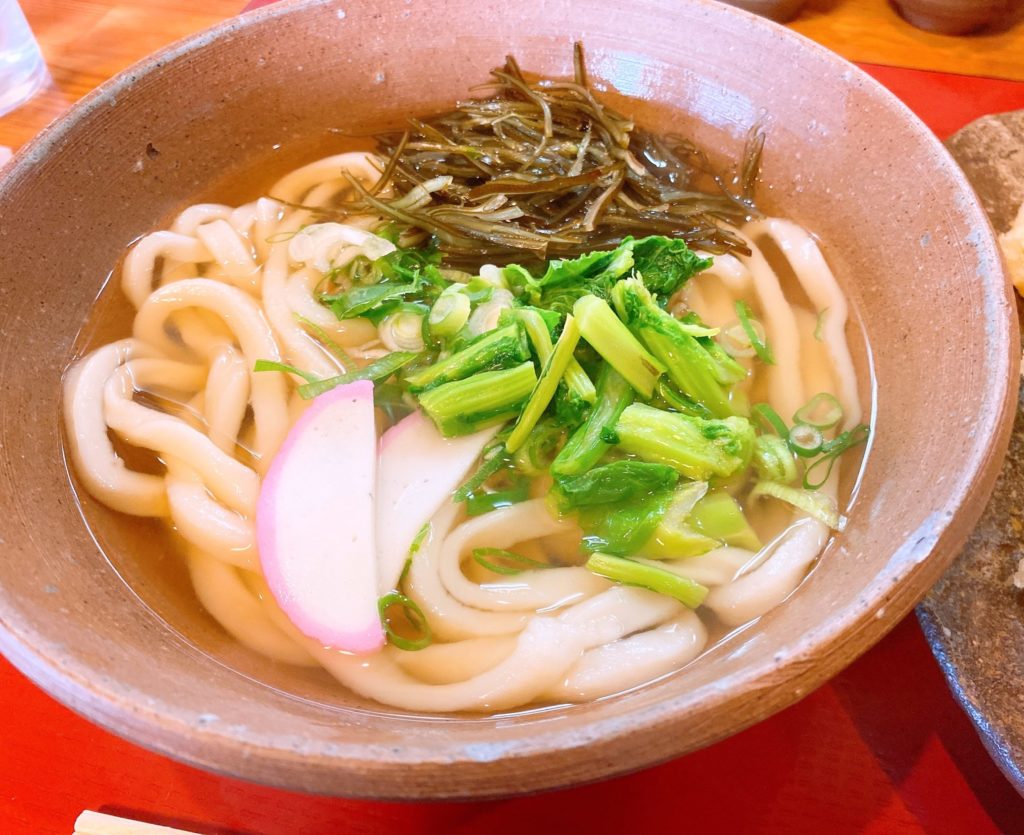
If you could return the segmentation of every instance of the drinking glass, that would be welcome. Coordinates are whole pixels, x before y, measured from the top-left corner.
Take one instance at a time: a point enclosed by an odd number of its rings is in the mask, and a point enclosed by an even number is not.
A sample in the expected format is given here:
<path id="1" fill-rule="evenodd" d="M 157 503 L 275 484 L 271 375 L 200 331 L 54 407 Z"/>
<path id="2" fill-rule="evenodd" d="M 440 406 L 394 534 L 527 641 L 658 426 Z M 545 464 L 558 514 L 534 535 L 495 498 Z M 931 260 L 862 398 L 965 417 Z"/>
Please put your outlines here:
<path id="1" fill-rule="evenodd" d="M 48 78 L 48 71 L 38 44 L 16 0 L 0 0 L 0 115 L 7 113 L 22 104 L 34 95 Z"/>

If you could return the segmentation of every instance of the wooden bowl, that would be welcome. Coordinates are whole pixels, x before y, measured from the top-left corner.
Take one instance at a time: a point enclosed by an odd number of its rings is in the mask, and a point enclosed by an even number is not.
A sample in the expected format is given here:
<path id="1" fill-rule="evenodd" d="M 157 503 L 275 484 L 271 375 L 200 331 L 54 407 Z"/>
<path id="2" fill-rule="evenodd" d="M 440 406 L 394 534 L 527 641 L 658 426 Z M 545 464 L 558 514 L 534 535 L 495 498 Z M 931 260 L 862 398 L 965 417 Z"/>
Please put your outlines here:
<path id="1" fill-rule="evenodd" d="M 20 153 L 0 181 L 0 385 L 4 395 L 0 424 L 0 650 L 52 695 L 102 725 L 140 744 L 199 766 L 256 781 L 318 792 L 392 798 L 486 797 L 564 786 L 637 769 L 709 744 L 767 717 L 819 685 L 873 644 L 917 602 L 949 563 L 983 509 L 1006 446 L 1016 392 L 1018 341 L 1009 291 L 987 219 L 961 173 L 930 132 L 882 87 L 830 52 L 769 22 L 717 3 L 644 0 L 518 4 L 453 0 L 443 6 L 397 0 L 342 4 L 320 0 L 271 6 L 172 46 L 99 88 Z M 869 460 L 847 528 L 790 600 L 680 673 L 627 694 L 582 706 L 504 718 L 410 716 L 353 698 L 321 676 L 279 669 L 232 643 L 197 606 L 172 557 L 151 530 L 90 507 L 106 557 L 83 524 L 62 455 L 58 416 L 60 376 L 103 281 L 126 245 L 226 177 L 236 183 L 285 164 L 275 146 L 329 147 L 336 127 L 365 133 L 404 116 L 445 107 L 512 51 L 530 70 L 568 76 L 574 38 L 586 42 L 592 76 L 633 99 L 629 107 L 643 125 L 692 132 L 698 141 L 736 156 L 750 123 L 760 119 L 768 132 L 761 203 L 816 230 L 856 310 L 871 353 L 860 351 L 864 387 L 878 412 Z"/>

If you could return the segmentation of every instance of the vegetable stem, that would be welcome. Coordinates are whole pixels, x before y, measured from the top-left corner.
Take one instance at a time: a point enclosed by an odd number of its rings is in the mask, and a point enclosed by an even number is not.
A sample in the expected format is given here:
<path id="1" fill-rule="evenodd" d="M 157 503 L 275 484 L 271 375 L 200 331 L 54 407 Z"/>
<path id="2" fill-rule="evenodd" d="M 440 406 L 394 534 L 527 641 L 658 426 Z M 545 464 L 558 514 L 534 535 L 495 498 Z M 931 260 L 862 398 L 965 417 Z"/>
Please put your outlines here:
<path id="1" fill-rule="evenodd" d="M 411 391 L 418 393 L 454 381 L 464 379 L 479 372 L 509 367 L 529 359 L 529 351 L 522 329 L 515 323 L 484 334 L 456 353 L 406 377 Z"/>
<path id="2" fill-rule="evenodd" d="M 598 376 L 596 401 L 584 424 L 576 430 L 552 463 L 551 470 L 553 474 L 564 476 L 581 474 L 595 466 L 611 446 L 602 436 L 606 429 L 613 430 L 624 409 L 632 403 L 634 397 L 632 388 L 626 380 L 608 364 L 604 364 Z"/>
<path id="3" fill-rule="evenodd" d="M 483 428 L 507 421 L 517 415 L 522 403 L 529 396 L 537 381 L 533 363 L 528 361 L 510 369 L 481 372 L 462 380 L 445 383 L 420 394 L 419 403 L 444 436 L 449 437 L 470 434 Z"/>
<path id="4" fill-rule="evenodd" d="M 701 605 L 708 593 L 708 588 L 692 580 L 673 573 L 664 569 L 625 558 L 596 552 L 587 561 L 586 568 L 594 573 L 619 583 L 646 588 L 652 591 L 675 598 L 688 607 L 694 609 Z"/>
<path id="5" fill-rule="evenodd" d="M 544 365 L 533 391 L 506 444 L 507 449 L 511 453 L 517 450 L 537 423 L 553 397 L 560 381 L 564 375 L 580 337 L 580 332 L 572 315 L 568 315 L 561 334 L 550 355 Z"/>
<path id="6" fill-rule="evenodd" d="M 674 385 L 682 392 L 704 406 L 716 417 L 728 417 L 738 410 L 731 404 L 728 386 L 745 376 L 745 371 L 709 338 L 706 345 L 692 333 L 693 326 L 680 321 L 658 306 L 651 294 L 640 280 L 634 277 L 619 282 L 613 290 L 612 297 L 616 309 L 622 319 L 657 359 Z"/>
<path id="7" fill-rule="evenodd" d="M 645 398 L 651 398 L 657 378 L 665 371 L 665 366 L 643 347 L 605 301 L 593 295 L 587 295 L 577 300 L 573 308 L 582 337 L 620 374 Z"/>

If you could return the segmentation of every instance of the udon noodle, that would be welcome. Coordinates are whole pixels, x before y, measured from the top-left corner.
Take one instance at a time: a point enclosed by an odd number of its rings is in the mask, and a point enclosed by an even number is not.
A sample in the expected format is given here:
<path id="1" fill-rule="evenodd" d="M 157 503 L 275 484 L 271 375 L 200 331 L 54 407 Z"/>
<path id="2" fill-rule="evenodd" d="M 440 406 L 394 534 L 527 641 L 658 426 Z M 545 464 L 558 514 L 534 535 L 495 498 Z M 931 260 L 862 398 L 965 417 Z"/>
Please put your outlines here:
<path id="1" fill-rule="evenodd" d="M 365 153 L 344 153 L 306 165 L 277 181 L 266 196 L 236 208 L 218 204 L 195 204 L 179 214 L 167 230 L 146 235 L 129 250 L 120 273 L 120 287 L 136 310 L 129 336 L 89 352 L 73 364 L 65 378 L 65 423 L 73 470 L 89 494 L 120 513 L 164 519 L 182 543 L 196 597 L 225 630 L 251 650 L 286 664 L 322 667 L 352 692 L 381 703 L 415 711 L 500 711 L 538 703 L 579 702 L 621 692 L 680 669 L 704 651 L 712 629 L 742 625 L 775 607 L 797 587 L 831 536 L 826 523 L 786 505 L 747 508 L 766 545 L 757 552 L 727 545 L 697 557 L 663 561 L 662 566 L 711 589 L 697 612 L 666 595 L 614 583 L 582 567 L 576 524 L 556 517 L 540 495 L 472 518 L 452 501 L 439 507 L 401 584 L 429 620 L 435 642 L 415 653 L 388 646 L 368 658 L 325 648 L 299 631 L 274 601 L 261 574 L 253 523 L 261 482 L 291 425 L 307 407 L 290 375 L 253 371 L 258 359 L 284 362 L 319 379 L 342 373 L 342 363 L 303 322 L 312 322 L 362 364 L 386 354 L 374 326 L 362 318 L 340 320 L 317 300 L 324 273 L 368 252 L 379 216 L 348 217 L 348 238 L 296 262 L 291 244 L 295 233 L 317 219 L 311 210 L 336 204 L 350 188 L 344 170 L 370 188 L 379 176 L 380 164 Z M 757 309 L 776 362 L 756 369 L 745 386 L 783 415 L 794 414 L 814 392 L 835 392 L 847 430 L 860 422 L 857 382 L 846 340 L 847 304 L 812 235 L 788 219 L 761 218 L 733 230 L 750 247 L 751 256 L 721 255 L 675 299 L 713 328 L 728 324 L 740 299 Z M 512 549 L 559 566 L 502 577 L 483 570 L 467 557 L 478 546 Z M 116 442 L 152 452 L 164 466 L 159 474 L 132 470 L 118 452 Z M 820 491 L 836 499 L 840 468 L 837 462 Z"/>

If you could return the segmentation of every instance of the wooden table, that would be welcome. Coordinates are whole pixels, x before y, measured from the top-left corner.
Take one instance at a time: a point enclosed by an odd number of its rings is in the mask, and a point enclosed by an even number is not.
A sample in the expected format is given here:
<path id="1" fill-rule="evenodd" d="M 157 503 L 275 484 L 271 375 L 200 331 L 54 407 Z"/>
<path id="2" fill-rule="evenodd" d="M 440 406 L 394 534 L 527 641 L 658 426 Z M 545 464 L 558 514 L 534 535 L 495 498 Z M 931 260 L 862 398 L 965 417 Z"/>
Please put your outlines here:
<path id="1" fill-rule="evenodd" d="M 85 807 L 208 832 L 295 835 L 329 833 L 440 833 L 458 835 L 587 831 L 588 835 L 682 831 L 813 833 L 917 832 L 988 833 L 1024 831 L 1024 803 L 988 759 L 967 718 L 951 698 L 912 615 L 874 649 L 826 685 L 773 718 L 706 750 L 640 773 L 597 785 L 508 801 L 454 805 L 392 804 L 309 797 L 219 778 L 151 754 L 93 726 L 51 700 L 0 658 L 0 834 L 69 832 L 75 815 Z M 812 0 L 791 26 L 851 59 L 874 64 L 867 69 L 920 113 L 940 136 L 986 111 L 1024 107 L 1024 76 L 1024 24 L 968 38 L 950 38 L 923 33 L 903 22 L 884 0 Z M 244 0 L 21 0 L 53 71 L 53 85 L 28 105 L 0 120 L 0 145 L 18 147 L 97 84 L 161 46 L 240 11 Z M 962 74 L 913 73 L 899 67 Z"/>

